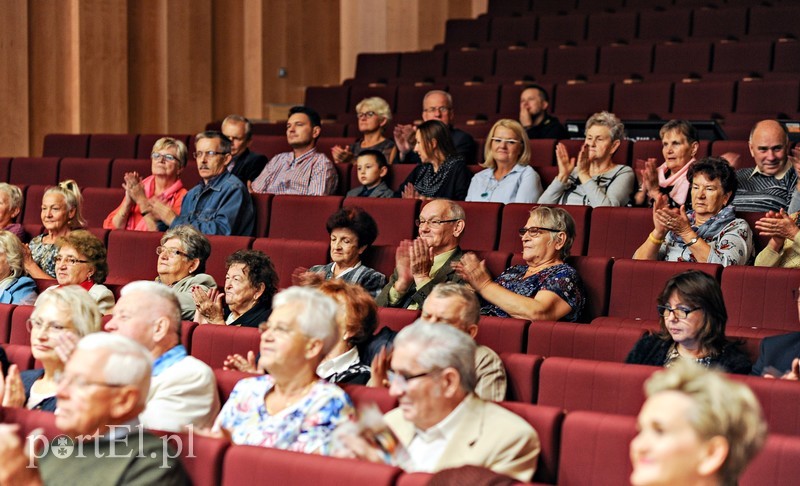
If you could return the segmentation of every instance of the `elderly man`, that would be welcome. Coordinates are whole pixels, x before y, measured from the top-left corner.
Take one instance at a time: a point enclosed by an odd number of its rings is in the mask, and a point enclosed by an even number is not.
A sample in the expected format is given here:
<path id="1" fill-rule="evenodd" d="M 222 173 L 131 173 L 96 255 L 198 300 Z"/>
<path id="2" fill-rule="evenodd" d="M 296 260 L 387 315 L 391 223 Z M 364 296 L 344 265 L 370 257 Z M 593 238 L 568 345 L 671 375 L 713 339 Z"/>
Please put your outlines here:
<path id="1" fill-rule="evenodd" d="M 83 338 L 68 361 L 57 387 L 58 407 L 55 418 L 56 426 L 74 442 L 63 436 L 59 436 L 59 447 L 47 447 L 39 457 L 38 468 L 30 467 L 14 425 L 0 425 L 0 484 L 186 484 L 188 479 L 179 461 L 168 455 L 162 440 L 141 430 L 137 418 L 144 408 L 150 382 L 151 360 L 148 351 L 135 342 L 124 337 L 105 333 L 94 333 Z"/>
<path id="2" fill-rule="evenodd" d="M 252 140 L 252 126 L 250 121 L 243 116 L 232 114 L 225 118 L 222 123 L 221 132 L 231 140 L 231 153 L 232 159 L 227 167 L 228 171 L 235 175 L 246 185 L 251 182 L 262 172 L 268 161 L 267 157 L 261 154 L 250 151 L 249 146 Z"/>
<path id="3" fill-rule="evenodd" d="M 460 260 L 463 253 L 459 246 L 460 237 L 465 227 L 465 214 L 463 208 L 454 202 L 447 200 L 433 200 L 424 206 L 417 221 L 419 236 L 415 241 L 405 240 L 401 241 L 396 252 L 396 268 L 389 281 L 377 298 L 378 306 L 419 309 L 434 286 L 441 282 L 452 281 L 461 283 L 461 279 L 452 268 L 452 263 Z"/>
<path id="4" fill-rule="evenodd" d="M 454 114 L 452 97 L 449 93 L 439 90 L 433 90 L 426 93 L 423 102 L 422 117 L 423 121 L 434 120 L 439 120 L 448 126 L 456 151 L 463 156 L 467 164 L 475 163 L 476 149 L 476 143 L 472 136 L 465 132 L 453 127 Z M 402 163 L 421 163 L 419 156 L 413 149 L 415 141 L 415 126 L 410 125 L 396 125 L 394 131 L 395 143 L 398 149 L 398 160 Z"/>
<path id="5" fill-rule="evenodd" d="M 384 420 L 408 452 L 408 461 L 398 461 L 405 470 L 431 472 L 466 465 L 482 466 L 522 481 L 530 481 L 535 470 L 540 449 L 537 433 L 527 422 L 498 405 L 476 397 L 473 392 L 476 379 L 474 365 L 475 343 L 468 335 L 450 326 L 419 320 L 400 331 L 395 340 L 389 375 L 391 395 L 398 398 L 400 407 L 385 414 Z M 348 438 L 346 443 L 353 455 L 378 462 L 378 455 L 361 440 Z"/>
<path id="6" fill-rule="evenodd" d="M 789 145 L 788 136 L 783 126 L 775 120 L 764 120 L 757 123 L 751 131 L 749 142 L 749 150 L 756 162 L 756 167 L 737 170 L 738 187 L 734 199 L 733 204 L 738 211 L 760 212 L 786 210 L 793 212 L 800 210 L 800 196 L 797 173 L 788 157 Z"/>
<path id="7" fill-rule="evenodd" d="M 196 150 L 194 154 L 202 181 L 187 193 L 182 203 L 180 216 L 171 216 L 164 220 L 171 227 L 189 223 L 204 234 L 251 236 L 254 228 L 255 216 L 251 198 L 244 184 L 226 169 L 231 160 L 231 140 L 221 133 L 212 130 L 196 134 L 195 141 Z"/>
<path id="8" fill-rule="evenodd" d="M 180 305 L 176 294 L 171 288 L 152 281 L 135 281 L 123 287 L 120 298 L 114 309 L 113 317 L 105 326 L 105 331 L 122 335 L 134 340 L 149 350 L 154 361 L 150 388 L 145 409 L 140 418 L 142 425 L 149 429 L 172 431 L 181 431 L 188 425 L 206 427 L 211 425 L 220 408 L 214 373 L 205 363 L 189 355 L 180 341 L 180 328 L 181 322 Z"/>
<path id="9" fill-rule="evenodd" d="M 278 194 L 321 195 L 328 195 L 335 192 L 338 182 L 338 176 L 333 163 L 326 155 L 316 150 L 317 141 L 321 133 L 321 118 L 317 112 L 305 106 L 296 106 L 290 109 L 287 124 L 287 140 L 293 151 L 276 155 L 251 185 L 252 192 Z"/>
<path id="10" fill-rule="evenodd" d="M 558 119 L 547 112 L 549 105 L 549 97 L 547 92 L 543 87 L 533 84 L 525 87 L 520 96 L 520 123 L 526 130 L 527 134 L 530 139 L 564 139 L 568 138 L 568 133 Z"/>

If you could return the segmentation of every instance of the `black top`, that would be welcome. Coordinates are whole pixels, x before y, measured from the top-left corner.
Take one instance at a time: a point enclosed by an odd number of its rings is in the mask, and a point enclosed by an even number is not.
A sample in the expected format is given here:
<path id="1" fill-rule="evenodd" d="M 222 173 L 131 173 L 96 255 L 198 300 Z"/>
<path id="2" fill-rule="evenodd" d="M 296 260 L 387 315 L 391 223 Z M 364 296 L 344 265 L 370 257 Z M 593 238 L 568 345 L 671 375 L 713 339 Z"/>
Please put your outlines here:
<path id="1" fill-rule="evenodd" d="M 543 120 L 539 125 L 527 127 L 526 130 L 529 139 L 556 139 L 560 140 L 570 138 L 566 129 L 557 118 L 546 113 Z"/>
<path id="2" fill-rule="evenodd" d="M 759 356 L 752 369 L 752 374 L 759 376 L 763 374 L 766 367 L 770 366 L 776 368 L 783 373 L 790 371 L 793 359 L 800 357 L 800 331 L 787 334 L 767 337 L 761 341 Z"/>
<path id="3" fill-rule="evenodd" d="M 261 323 L 266 322 L 271 313 L 271 309 L 260 304 L 256 304 L 254 307 L 247 311 L 234 321 L 227 325 L 232 326 L 236 326 L 258 328 Z M 225 320 L 230 315 L 230 311 L 227 307 L 223 308 Z"/>
<path id="4" fill-rule="evenodd" d="M 6 354 L 2 346 L 0 346 L 0 373 L 4 376 L 5 376 L 8 370 L 9 365 L 10 367 L 10 362 L 9 362 Z"/>
<path id="5" fill-rule="evenodd" d="M 472 177 L 472 173 L 467 168 L 462 159 L 459 157 L 452 168 L 451 172 L 434 194 L 426 196 L 434 198 L 443 198 L 455 201 L 464 201 L 467 195 L 469 187 Z M 415 185 L 423 179 L 427 177 L 433 177 L 433 166 L 429 163 L 419 163 L 401 185 L 399 191 L 396 193 L 397 197 L 402 197 L 403 190 L 408 183 Z"/>
<path id="6" fill-rule="evenodd" d="M 35 369 L 31 370 L 21 371 L 20 376 L 25 392 L 26 403 L 30 396 L 30 394 L 33 384 L 44 375 L 44 369 Z M 56 406 L 56 397 L 52 396 L 43 400 L 32 409 L 39 410 L 50 412 L 55 412 Z"/>
<path id="7" fill-rule="evenodd" d="M 638 364 L 658 366 L 663 366 L 670 350 L 674 342 L 670 340 L 663 340 L 653 333 L 648 333 L 638 340 L 624 362 L 631 364 Z M 751 369 L 751 362 L 744 352 L 740 350 L 736 343 L 728 342 L 717 356 L 709 359 L 708 365 L 720 368 L 725 372 L 737 374 L 749 374 Z"/>
<path id="8" fill-rule="evenodd" d="M 476 164 L 476 155 L 477 145 L 473 137 L 468 133 L 456 128 L 449 126 L 451 137 L 456 150 L 458 154 L 462 155 L 466 164 Z M 412 150 L 408 153 L 400 160 L 399 150 L 396 163 L 409 163 L 418 164 L 422 162 L 418 154 Z"/>
<path id="9" fill-rule="evenodd" d="M 231 173 L 236 176 L 246 185 L 248 181 L 251 181 L 258 177 L 268 163 L 267 157 L 261 154 L 256 153 L 247 149 L 238 155 L 235 159 L 230 162 L 232 166 Z"/>

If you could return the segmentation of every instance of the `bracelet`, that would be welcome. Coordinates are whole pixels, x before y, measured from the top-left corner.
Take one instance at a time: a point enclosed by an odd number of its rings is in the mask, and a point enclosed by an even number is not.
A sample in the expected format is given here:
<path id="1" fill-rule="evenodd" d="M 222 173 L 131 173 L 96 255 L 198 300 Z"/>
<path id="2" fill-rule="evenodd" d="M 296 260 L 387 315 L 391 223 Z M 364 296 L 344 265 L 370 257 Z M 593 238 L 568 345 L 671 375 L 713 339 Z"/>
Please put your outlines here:
<path id="1" fill-rule="evenodd" d="M 699 237 L 695 237 L 685 244 L 685 247 L 690 247 L 699 241 Z"/>
<path id="2" fill-rule="evenodd" d="M 654 244 L 659 246 L 665 241 L 662 239 L 658 239 L 654 237 L 653 238 L 652 231 L 648 236 L 648 240 Z"/>

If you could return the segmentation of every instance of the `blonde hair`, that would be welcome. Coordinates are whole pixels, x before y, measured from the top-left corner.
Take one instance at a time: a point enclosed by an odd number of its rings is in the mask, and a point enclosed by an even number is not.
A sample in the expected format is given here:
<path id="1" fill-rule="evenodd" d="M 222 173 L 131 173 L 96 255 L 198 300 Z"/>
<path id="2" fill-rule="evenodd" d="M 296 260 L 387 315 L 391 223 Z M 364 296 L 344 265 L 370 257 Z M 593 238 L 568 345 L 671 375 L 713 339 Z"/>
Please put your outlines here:
<path id="1" fill-rule="evenodd" d="M 99 310 L 97 302 L 89 295 L 88 291 L 77 285 L 70 285 L 63 287 L 52 287 L 40 295 L 36 302 L 32 317 L 38 314 L 45 305 L 56 305 L 60 311 L 67 313 L 79 337 L 83 337 L 89 334 L 101 331 L 102 325 L 102 316 Z"/>
<path id="2" fill-rule="evenodd" d="M 18 186 L 6 183 L 7 182 L 0 182 L 0 191 L 6 193 L 9 197 L 10 209 L 21 209 L 23 196 L 21 189 Z"/>
<path id="3" fill-rule="evenodd" d="M 153 146 L 152 152 L 156 152 L 163 149 L 170 148 L 175 148 L 181 169 L 185 167 L 187 163 L 188 150 L 184 142 L 170 137 L 164 137 L 157 140 Z"/>
<path id="4" fill-rule="evenodd" d="M 72 180 L 61 181 L 57 186 L 49 187 L 44 194 L 56 193 L 61 194 L 64 199 L 68 211 L 76 210 L 74 216 L 68 220 L 67 225 L 70 229 L 78 229 L 86 226 L 86 222 L 81 213 L 82 203 L 83 201 L 81 192 L 76 181 Z"/>
<path id="5" fill-rule="evenodd" d="M 8 231 L 0 230 L 0 252 L 5 254 L 7 262 L 11 270 L 12 277 L 19 278 L 25 274 L 22 243 L 16 235 Z"/>
<path id="6" fill-rule="evenodd" d="M 380 117 L 384 119 L 388 122 L 392 119 L 391 109 L 387 101 L 379 97 L 368 97 L 359 102 L 356 106 L 356 111 L 361 112 L 362 110 L 375 112 Z"/>
<path id="7" fill-rule="evenodd" d="M 501 119 L 496 122 L 491 129 L 486 139 L 484 153 L 484 161 L 481 165 L 484 167 L 494 169 L 496 168 L 496 164 L 493 158 L 491 145 L 495 132 L 498 127 L 503 127 L 513 131 L 520 142 L 523 146 L 523 150 L 516 163 L 521 166 L 526 166 L 530 164 L 531 152 L 529 139 L 525 130 L 520 123 L 515 120 L 509 119 Z"/>

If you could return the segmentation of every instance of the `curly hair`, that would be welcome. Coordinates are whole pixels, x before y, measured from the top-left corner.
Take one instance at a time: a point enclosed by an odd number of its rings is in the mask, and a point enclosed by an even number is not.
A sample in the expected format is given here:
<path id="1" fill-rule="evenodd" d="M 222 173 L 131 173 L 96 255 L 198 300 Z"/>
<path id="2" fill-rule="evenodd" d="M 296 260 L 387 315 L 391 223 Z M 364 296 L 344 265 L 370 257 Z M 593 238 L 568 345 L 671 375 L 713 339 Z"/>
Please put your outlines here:
<path id="1" fill-rule="evenodd" d="M 263 284 L 265 289 L 259 298 L 259 303 L 268 307 L 271 307 L 273 296 L 277 293 L 278 275 L 272 262 L 268 256 L 259 250 L 253 250 L 243 249 L 235 252 L 227 257 L 226 262 L 226 269 L 229 269 L 232 265 L 239 264 L 244 266 L 243 272 L 247 277 L 250 284 L 253 288 L 257 288 Z"/>
<path id="2" fill-rule="evenodd" d="M 726 159 L 719 157 L 707 157 L 700 160 L 691 165 L 687 172 L 686 178 L 691 182 L 696 174 L 703 174 L 711 181 L 719 179 L 723 190 L 725 194 L 735 194 L 738 187 L 738 183 L 735 171 Z M 731 203 L 734 198 L 730 197 L 726 205 Z"/>
<path id="3" fill-rule="evenodd" d="M 86 230 L 74 230 L 64 236 L 58 238 L 55 244 L 58 249 L 67 246 L 73 248 L 88 261 L 87 262 L 94 270 L 91 276 L 92 281 L 98 284 L 102 284 L 105 280 L 108 274 L 107 253 L 104 243 L 93 234 Z"/>
<path id="4" fill-rule="evenodd" d="M 370 246 L 376 239 L 378 235 L 378 231 L 377 224 L 370 214 L 360 207 L 348 206 L 340 209 L 333 213 L 328 219 L 326 223 L 326 229 L 330 235 L 334 229 L 341 228 L 347 229 L 355 233 L 358 239 L 357 247 Z"/>

